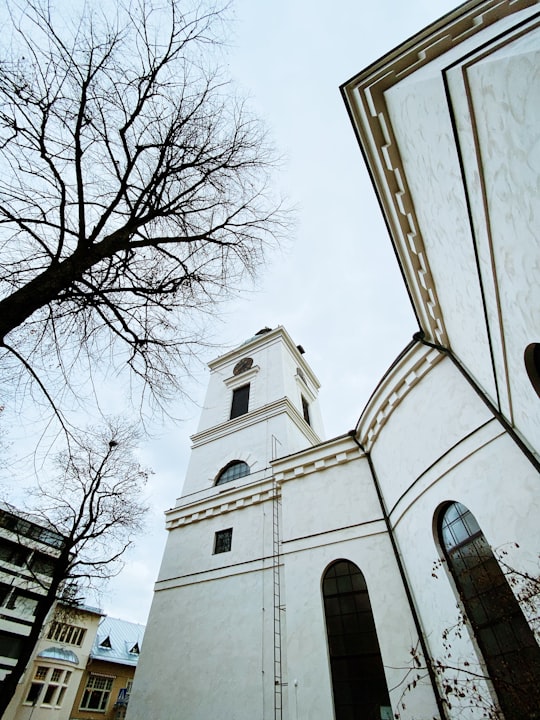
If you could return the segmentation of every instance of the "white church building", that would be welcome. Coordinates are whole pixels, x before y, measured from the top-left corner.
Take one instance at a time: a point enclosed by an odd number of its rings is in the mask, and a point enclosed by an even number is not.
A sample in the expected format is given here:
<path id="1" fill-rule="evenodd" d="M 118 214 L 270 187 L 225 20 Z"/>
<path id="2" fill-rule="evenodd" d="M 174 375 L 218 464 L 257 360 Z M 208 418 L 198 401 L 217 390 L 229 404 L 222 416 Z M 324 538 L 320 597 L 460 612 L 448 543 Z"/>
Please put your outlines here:
<path id="1" fill-rule="evenodd" d="M 285 328 L 265 329 L 211 363 L 209 385 L 181 497 L 166 515 L 168 536 L 128 712 L 128 720 L 348 720 L 494 718 L 525 720 L 540 718 L 539 580 L 540 522 L 540 38 L 538 4 L 525 0 L 470 0 L 344 84 L 342 93 L 372 179 L 420 327 L 375 389 L 354 430 L 324 441 L 317 395 L 320 383 Z"/>

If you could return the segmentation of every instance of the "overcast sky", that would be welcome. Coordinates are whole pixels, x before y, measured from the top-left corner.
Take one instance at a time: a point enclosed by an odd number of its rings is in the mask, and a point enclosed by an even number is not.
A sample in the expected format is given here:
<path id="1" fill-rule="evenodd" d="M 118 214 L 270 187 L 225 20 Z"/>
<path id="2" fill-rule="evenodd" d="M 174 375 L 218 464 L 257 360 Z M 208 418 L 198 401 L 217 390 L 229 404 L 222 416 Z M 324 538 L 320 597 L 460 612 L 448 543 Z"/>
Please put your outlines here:
<path id="1" fill-rule="evenodd" d="M 207 361 L 246 340 L 262 327 L 284 325 L 296 343 L 304 345 L 306 359 L 321 382 L 320 399 L 327 439 L 353 429 L 363 408 L 383 373 L 411 338 L 417 327 L 381 214 L 339 90 L 341 84 L 456 5 L 448 0 L 338 0 L 333 3 L 320 0 L 233 0 L 228 61 L 230 72 L 240 91 L 250 97 L 254 111 L 264 120 L 284 163 L 276 182 L 297 209 L 297 225 L 282 250 L 271 256 L 256 285 L 245 296 L 225 307 L 221 320 L 213 322 L 213 340 L 221 349 L 207 354 Z M 190 435 L 195 432 L 206 387 L 208 372 L 203 370 L 190 389 L 193 403 L 179 403 L 175 410 L 183 422 L 165 424 L 155 432 L 162 434 L 141 448 L 141 460 L 155 470 L 150 486 L 151 508 L 147 531 L 129 556 L 127 566 L 99 601 L 107 614 L 145 623 L 166 537 L 163 514 L 180 495 L 190 450 Z"/>
<path id="2" fill-rule="evenodd" d="M 400 43 L 455 7 L 454 2 L 426 0 L 377 0 L 339 0 L 333 3 L 308 0 L 236 0 L 229 63 L 231 74 L 242 91 L 250 96 L 255 111 L 263 118 L 285 163 L 278 182 L 297 209 L 297 225 L 286 248 L 271 257 L 253 293 L 229 305 L 220 322 L 215 322 L 213 340 L 223 345 L 222 351 L 208 354 L 208 359 L 242 342 L 264 326 L 285 325 L 295 342 L 304 345 L 306 358 L 321 382 L 320 399 L 327 439 L 353 429 L 363 408 L 383 373 L 411 338 L 417 327 L 379 208 L 338 87 Z M 152 490 L 152 514 L 148 532 L 130 557 L 130 561 L 101 602 L 107 612 L 145 623 L 166 537 L 162 512 L 180 495 L 190 447 L 189 436 L 195 432 L 208 376 L 204 371 L 192 391 L 194 402 L 181 408 L 184 420 L 144 447 L 142 458 L 155 469 Z"/>

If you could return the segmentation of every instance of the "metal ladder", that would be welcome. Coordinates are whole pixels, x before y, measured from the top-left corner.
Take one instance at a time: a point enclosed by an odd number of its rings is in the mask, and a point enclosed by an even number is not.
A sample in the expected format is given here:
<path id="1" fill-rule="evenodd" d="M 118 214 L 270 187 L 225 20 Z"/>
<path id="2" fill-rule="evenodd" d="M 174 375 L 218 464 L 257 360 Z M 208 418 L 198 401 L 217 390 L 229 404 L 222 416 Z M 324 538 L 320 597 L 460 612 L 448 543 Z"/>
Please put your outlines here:
<path id="1" fill-rule="evenodd" d="M 280 488 L 274 480 L 273 491 L 273 505 L 272 509 L 273 525 L 273 619 L 274 671 L 274 720 L 282 720 L 283 715 L 282 702 L 282 658 L 281 635 L 281 613 L 285 610 L 281 603 L 280 574 L 280 519 L 281 501 Z"/>

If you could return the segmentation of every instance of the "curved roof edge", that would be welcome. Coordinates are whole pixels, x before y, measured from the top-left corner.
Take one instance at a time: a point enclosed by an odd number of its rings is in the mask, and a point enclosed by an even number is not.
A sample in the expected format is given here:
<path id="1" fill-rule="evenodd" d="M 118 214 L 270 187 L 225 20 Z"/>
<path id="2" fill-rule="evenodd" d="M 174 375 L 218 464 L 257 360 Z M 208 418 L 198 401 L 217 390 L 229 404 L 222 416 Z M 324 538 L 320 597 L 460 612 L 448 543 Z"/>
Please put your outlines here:
<path id="1" fill-rule="evenodd" d="M 434 366 L 444 358 L 443 354 L 437 350 L 413 340 L 396 359 L 383 376 L 367 403 L 356 426 L 356 436 L 367 452 L 371 449 L 377 437 L 394 410 L 409 393 Z"/>

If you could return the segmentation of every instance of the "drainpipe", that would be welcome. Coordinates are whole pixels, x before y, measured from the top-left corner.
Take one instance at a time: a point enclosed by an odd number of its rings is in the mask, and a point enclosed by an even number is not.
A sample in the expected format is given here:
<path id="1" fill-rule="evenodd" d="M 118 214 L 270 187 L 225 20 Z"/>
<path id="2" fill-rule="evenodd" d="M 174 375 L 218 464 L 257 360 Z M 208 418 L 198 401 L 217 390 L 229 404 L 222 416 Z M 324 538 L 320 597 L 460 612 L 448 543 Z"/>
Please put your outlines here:
<path id="1" fill-rule="evenodd" d="M 390 520 L 372 459 L 370 454 L 357 439 L 355 430 L 352 430 L 348 433 L 355 443 L 365 455 L 368 461 L 385 524 L 386 528 L 392 547 L 403 585 L 415 626 L 431 683 L 441 720 L 449 720 L 444 703 L 440 696 L 432 661 L 425 639 L 423 630 L 406 574 L 401 557 L 398 546 Z"/>
<path id="2" fill-rule="evenodd" d="M 421 330 L 413 335 L 413 340 L 417 341 L 426 346 L 436 350 L 449 358 L 468 383 L 509 435 L 514 441 L 536 470 L 540 473 L 540 462 L 519 436 L 513 427 L 499 410 L 490 400 L 474 379 L 456 357 L 450 348 L 431 342 L 425 339 L 425 333 Z"/>

